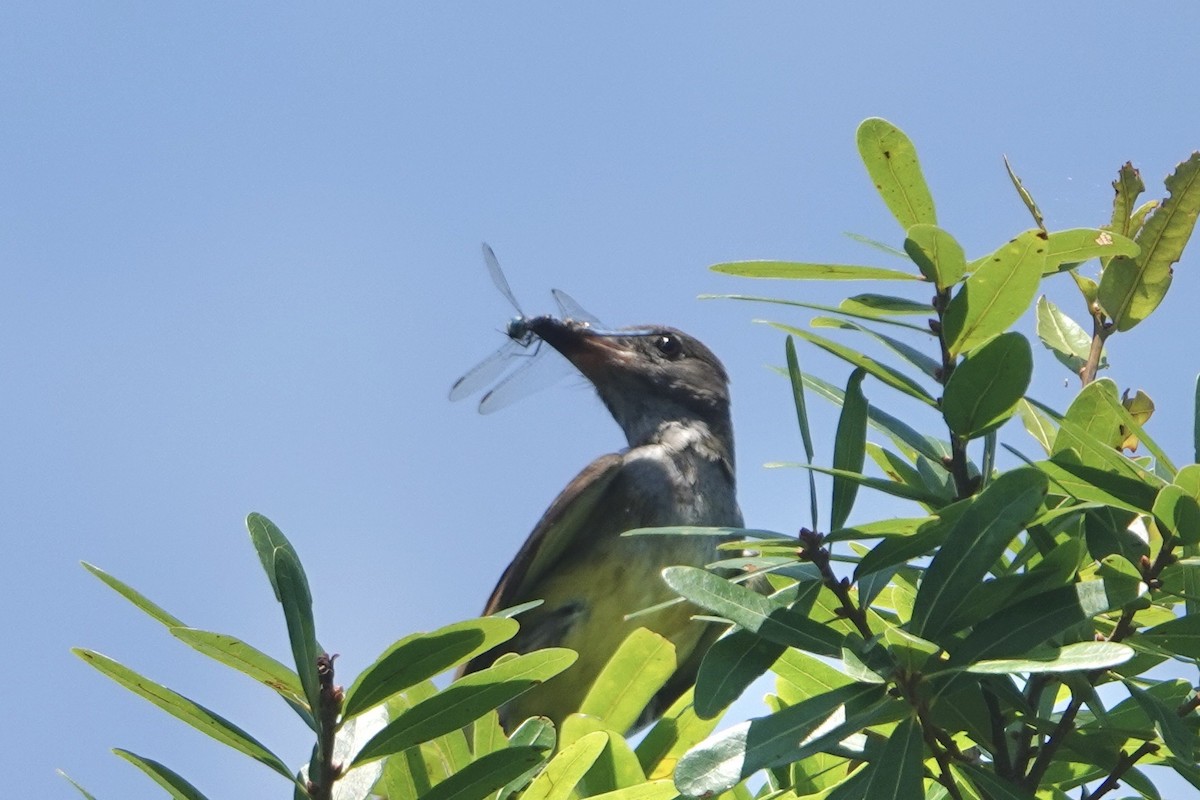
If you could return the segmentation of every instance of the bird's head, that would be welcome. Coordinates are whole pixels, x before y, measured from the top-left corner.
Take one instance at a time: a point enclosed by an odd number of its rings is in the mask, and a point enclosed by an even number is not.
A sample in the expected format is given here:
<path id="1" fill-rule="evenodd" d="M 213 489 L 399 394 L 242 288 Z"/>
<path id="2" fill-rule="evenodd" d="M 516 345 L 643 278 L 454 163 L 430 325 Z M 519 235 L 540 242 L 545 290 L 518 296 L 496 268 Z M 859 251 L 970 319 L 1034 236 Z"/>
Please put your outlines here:
<path id="1" fill-rule="evenodd" d="M 595 387 L 599 395 L 625 433 L 630 445 L 635 446 L 653 440 L 668 423 L 694 424 L 701 423 L 719 440 L 728 458 L 732 461 L 733 449 L 728 375 L 718 358 L 700 341 L 674 328 L 658 326 L 645 326 L 614 331 L 597 331 L 583 323 L 546 317 L 529 320 L 530 329 L 540 338 L 563 354 Z"/>

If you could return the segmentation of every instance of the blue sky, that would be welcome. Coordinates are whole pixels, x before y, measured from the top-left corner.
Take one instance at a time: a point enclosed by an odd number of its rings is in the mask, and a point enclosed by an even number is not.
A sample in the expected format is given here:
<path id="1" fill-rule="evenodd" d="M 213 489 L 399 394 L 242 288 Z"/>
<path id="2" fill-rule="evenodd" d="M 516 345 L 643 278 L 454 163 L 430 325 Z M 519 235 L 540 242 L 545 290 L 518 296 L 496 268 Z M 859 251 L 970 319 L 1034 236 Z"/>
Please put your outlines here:
<path id="1" fill-rule="evenodd" d="M 10 4 L 0 11 L 0 364 L 5 386 L 0 431 L 0 528 L 9 567 L 0 587 L 7 657 L 5 774 L 12 796 L 72 797 L 53 769 L 61 767 L 102 797 L 156 797 L 153 786 L 107 750 L 117 745 L 170 764 L 215 798 L 283 796 L 279 777 L 191 731 L 94 673 L 67 650 L 91 646 L 239 721 L 292 763 L 305 758 L 306 732 L 281 702 L 188 650 L 82 571 L 81 558 L 121 576 L 191 625 L 234 634 L 286 659 L 284 626 L 241 523 L 250 510 L 271 516 L 297 544 L 315 592 L 320 640 L 337 653 L 345 682 L 397 637 L 476 614 L 501 570 L 556 492 L 583 464 L 623 444 L 617 428 L 580 378 L 487 417 L 445 399 L 451 381 L 498 345 L 509 311 L 484 274 L 478 242 L 490 241 L 527 311 L 551 310 L 549 288 L 561 287 L 611 325 L 662 321 L 696 334 L 723 358 L 732 375 L 742 503 L 748 525 L 792 532 L 808 520 L 804 477 L 760 464 L 801 457 L 787 388 L 766 366 L 782 362 L 781 337 L 752 318 L 806 319 L 750 304 L 695 299 L 702 292 L 770 293 L 825 302 L 874 287 L 752 283 L 706 272 L 713 262 L 765 257 L 895 265 L 842 235 L 850 230 L 899 245 L 902 235 L 873 192 L 854 149 L 854 127 L 868 115 L 890 118 L 915 139 L 945 227 L 978 256 L 1030 225 L 1000 161 L 1006 153 L 1056 229 L 1106 222 L 1116 167 L 1133 159 L 1154 193 L 1174 164 L 1200 145 L 1198 5 L 884 4 L 366 4 L 336 11 L 313 4 Z M 1118 383 L 1147 390 L 1160 407 L 1150 428 L 1183 463 L 1191 459 L 1194 329 L 1199 264 L 1194 243 L 1158 316 L 1108 348 Z M 1068 373 L 1039 348 L 1034 390 L 1043 401 L 1065 407 L 1076 388 Z M 812 399 L 820 460 L 828 463 L 835 414 Z M 803 348 L 805 368 L 842 383 L 845 367 Z M 859 519 L 909 511 L 864 495 Z M 867 396 L 900 412 L 916 410 L 868 382 Z M 1070 286 L 1056 285 L 1051 294 L 1077 315 Z M 1033 444 L 1012 424 L 1004 437 L 1031 452 Z"/>

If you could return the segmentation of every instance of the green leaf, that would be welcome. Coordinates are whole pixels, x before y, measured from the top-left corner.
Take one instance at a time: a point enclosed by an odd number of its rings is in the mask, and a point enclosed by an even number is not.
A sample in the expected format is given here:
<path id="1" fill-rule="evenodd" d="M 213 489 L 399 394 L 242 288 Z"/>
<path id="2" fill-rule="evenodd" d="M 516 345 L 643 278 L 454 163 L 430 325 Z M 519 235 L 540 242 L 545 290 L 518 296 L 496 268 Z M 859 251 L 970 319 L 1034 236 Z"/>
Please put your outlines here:
<path id="1" fill-rule="evenodd" d="M 82 566 L 119 594 L 129 600 L 133 605 L 146 613 L 154 619 L 167 627 L 185 627 L 184 623 L 164 610 L 133 588 L 101 569 L 85 561 L 81 561 Z"/>
<path id="2" fill-rule="evenodd" d="M 956 367 L 946 385 L 942 401 L 942 411 L 948 426 L 956 434 L 964 439 L 977 438 L 999 427 L 1011 417 L 1029 385 L 1033 370 L 1032 354 L 1028 341 L 1018 332 L 1007 332 L 993 338 L 974 350 L 971 355 Z"/>
<path id="3" fill-rule="evenodd" d="M 1045 264 L 1043 270 L 1044 274 L 1052 274 L 1065 264 L 1073 266 L 1093 258 L 1109 259 L 1116 256 L 1133 257 L 1139 253 L 1140 248 L 1136 242 L 1122 235 L 1107 230 L 1093 229 L 1069 229 L 1049 233 L 1047 241 L 1048 246 Z"/>
<path id="4" fill-rule="evenodd" d="M 575 787 L 596 761 L 608 742 L 609 734 L 602 732 L 595 732 L 586 735 L 562 750 L 549 762 L 541 773 L 522 794 L 522 800 L 567 800 Z"/>
<path id="5" fill-rule="evenodd" d="M 943 320 L 943 334 L 952 357 L 967 352 L 1016 322 L 1033 301 L 1045 261 L 1047 242 L 1039 230 L 1023 233 L 984 259 L 982 264 L 970 275 L 948 304 Z"/>
<path id="6" fill-rule="evenodd" d="M 997 777 L 994 772 L 968 763 L 960 766 L 976 785 L 984 790 L 988 800 L 1036 800 L 1034 795 L 1015 786 L 1011 782 Z"/>
<path id="7" fill-rule="evenodd" d="M 772 599 L 695 567 L 676 566 L 663 569 L 663 578 L 672 589 L 687 599 L 770 641 L 825 655 L 839 654 L 842 641 L 841 635 Z"/>
<path id="8" fill-rule="evenodd" d="M 1165 531 L 1178 538 L 1183 544 L 1190 545 L 1200 544 L 1200 505 L 1195 498 L 1176 485 L 1170 484 L 1160 490 L 1154 504 L 1153 514 L 1161 531 Z"/>
<path id="9" fill-rule="evenodd" d="M 1200 375 L 1197 375 L 1194 397 L 1193 424 L 1193 438 L 1194 462 L 1200 462 Z"/>
<path id="10" fill-rule="evenodd" d="M 719 717 L 705 719 L 698 716 L 694 708 L 693 690 L 689 689 L 671 706 L 646 734 L 636 748 L 636 754 L 644 773 L 651 779 L 669 777 L 673 772 L 678 759 L 689 749 L 712 733 L 719 721 Z"/>
<path id="11" fill-rule="evenodd" d="M 1006 156 L 1003 159 L 1009 177 L 1022 201 L 1030 212 L 1039 230 L 1045 232 L 1046 228 L 1043 214 L 1040 210 L 1029 192 L 1024 186 L 1021 180 L 1016 174 Z"/>
<path id="12" fill-rule="evenodd" d="M 966 259 L 961 245 L 947 232 L 935 225 L 927 224 L 917 224 L 908 229 L 904 247 L 905 251 L 918 267 L 924 277 L 941 289 L 945 289 L 957 283 L 966 272 Z"/>
<path id="13" fill-rule="evenodd" d="M 1057 431 L 1052 422 L 1038 411 L 1028 400 L 1024 399 L 1018 401 L 1018 412 L 1027 431 L 1043 448 L 1048 455 L 1050 454 Z"/>
<path id="14" fill-rule="evenodd" d="M 932 331 L 928 328 L 891 318 L 870 309 L 856 310 L 855 306 L 844 301 L 836 307 L 823 304 L 765 296 L 738 294 L 723 294 L 719 295 L 705 294 L 699 296 L 699 299 L 724 299 L 766 303 L 808 309 L 826 313 L 878 322 L 932 336 Z M 927 308 L 927 313 L 932 313 L 931 308 Z"/>
<path id="15" fill-rule="evenodd" d="M 1149 513 L 1155 496 L 1155 487 L 1110 472 L 1065 461 L 1058 463 L 1051 461 L 1041 461 L 1033 465 L 1046 474 L 1052 483 L 1055 492 L 1065 494 L 1081 502 L 1090 502 L 1139 513 Z"/>
<path id="16" fill-rule="evenodd" d="M 1036 514 L 1047 492 L 1048 483 L 1045 475 L 1032 468 L 1018 468 L 1002 475 L 986 487 L 964 512 L 927 569 L 919 588 L 914 607 L 911 632 L 920 637 L 937 641 L 940 634 L 954 632 L 943 630 L 943 622 L 955 616 L 970 591 L 988 572 L 1013 539 Z"/>
<path id="17" fill-rule="evenodd" d="M 1152 313 L 1165 296 L 1172 279 L 1172 265 L 1178 261 L 1194 227 L 1200 208 L 1200 151 L 1180 164 L 1166 180 L 1166 188 L 1170 194 L 1162 204 L 1145 222 L 1135 239 L 1142 251 L 1136 258 L 1118 257 L 1109 262 L 1102 274 L 1099 290 L 1099 300 L 1118 331 L 1128 331 Z"/>
<path id="18" fill-rule="evenodd" d="M 442 691 L 402 712 L 364 746 L 352 762 L 352 766 L 387 756 L 461 728 L 486 713 L 563 671 L 577 660 L 576 652 L 563 648 L 546 648 L 499 662 L 488 668 L 461 678 Z"/>
<path id="19" fill-rule="evenodd" d="M 312 600 L 306 577 L 293 551 L 286 548 L 278 548 L 274 556 L 275 580 L 277 591 L 283 608 L 295 664 L 310 708 L 314 711 L 320 707 L 320 687 L 318 681 L 317 659 L 322 653 L 316 641 L 315 628 L 312 612 Z"/>
<path id="20" fill-rule="evenodd" d="M 935 313 L 930 303 L 915 301 L 906 298 L 870 293 L 865 293 L 848 297 L 839 303 L 838 309 L 850 315 L 883 320 L 892 315 L 918 315 L 931 316 Z"/>
<path id="21" fill-rule="evenodd" d="M 805 401 L 803 375 L 799 366 L 793 337 L 788 336 L 785 341 L 785 350 L 786 360 L 798 422 L 805 453 L 806 462 L 810 464 L 814 461 L 814 451 Z M 808 476 L 810 499 L 811 523 L 813 531 L 818 529 L 818 509 L 815 477 L 810 470 Z"/>
<path id="22" fill-rule="evenodd" d="M 795 761 L 827 748 L 853 733 L 884 718 L 895 701 L 888 699 L 884 686 L 852 684 L 801 702 L 765 717 L 745 722 L 711 736 L 681 758 L 674 774 L 677 789 L 687 797 L 708 797 L 727 790 L 758 770 Z"/>
<path id="23" fill-rule="evenodd" d="M 936 515 L 910 535 L 887 538 L 862 557 L 855 571 L 855 581 L 860 580 L 867 575 L 900 565 L 931 552 L 942 545 L 967 509 L 977 498 L 969 498 L 938 510 Z"/>
<path id="24" fill-rule="evenodd" d="M 866 374 L 863 369 L 855 369 L 850 375 L 844 395 L 843 405 L 836 432 L 833 456 L 833 469 L 850 472 L 861 473 L 864 465 L 868 403 L 860 387 Z M 831 513 L 831 527 L 835 529 L 843 527 L 852 509 L 857 492 L 858 483 L 835 475 L 832 490 Z"/>
<path id="25" fill-rule="evenodd" d="M 169 633 L 194 649 L 225 665 L 230 667 L 271 688 L 287 700 L 308 709 L 307 702 L 298 674 L 272 657 L 232 636 L 186 627 L 171 627 Z"/>
<path id="26" fill-rule="evenodd" d="M 264 764 L 291 781 L 294 779 L 290 768 L 258 741 L 240 728 L 214 712 L 165 687 L 151 681 L 121 664 L 94 651 L 74 647 L 72 652 L 102 673 L 127 689 L 149 701 L 163 710 L 216 740 Z"/>
<path id="27" fill-rule="evenodd" d="M 628 635 L 598 675 L 579 707 L 579 712 L 597 718 L 613 731 L 626 731 L 633 727 L 648 704 L 676 671 L 676 653 L 674 645 L 664 637 L 644 628 L 637 628 Z"/>
<path id="28" fill-rule="evenodd" d="M 1130 227 L 1130 223 L 1137 198 L 1146 189 L 1138 171 L 1134 168 L 1131 162 L 1127 162 L 1120 168 L 1117 179 L 1112 183 L 1115 192 L 1111 225 L 1112 230 L 1125 236 L 1135 235 L 1136 230 Z"/>
<path id="29" fill-rule="evenodd" d="M 862 332 L 876 339 L 918 368 L 929 377 L 938 380 L 942 371 L 941 363 L 902 341 L 851 321 L 826 317 L 818 317 L 811 320 L 810 324 L 814 327 L 825 327 Z"/>
<path id="30" fill-rule="evenodd" d="M 678 795 L 673 781 L 669 779 L 660 779 L 591 796 L 590 800 L 670 800 Z"/>
<path id="31" fill-rule="evenodd" d="M 116 748 L 113 753 L 136 766 L 153 780 L 161 787 L 175 800 L 208 800 L 205 796 L 189 782 L 177 773 L 156 761 L 142 757 L 127 750 Z"/>
<path id="32" fill-rule="evenodd" d="M 786 649 L 784 645 L 760 637 L 746 630 L 734 629 L 712 644 L 705 653 L 697 677 L 695 689 L 695 710 L 698 717 L 708 719 L 718 716 L 779 658 Z"/>
<path id="33" fill-rule="evenodd" d="M 545 756 L 544 751 L 535 747 L 511 747 L 483 755 L 461 770 L 439 783 L 421 796 L 421 800 L 481 800 L 540 764 Z"/>
<path id="34" fill-rule="evenodd" d="M 873 760 L 867 768 L 870 776 L 864 790 L 864 797 L 874 800 L 907 800 L 923 797 L 924 757 L 924 746 L 920 725 L 914 717 L 908 717 L 898 725 L 888 738 L 878 759 Z"/>
<path id="35" fill-rule="evenodd" d="M 1072 373 L 1077 375 L 1084 366 L 1090 353 L 1091 337 L 1082 327 L 1063 312 L 1043 295 L 1037 300 L 1037 321 L 1036 332 L 1039 339 Z M 1100 367 L 1107 367 L 1107 362 L 1102 353 Z"/>
<path id="36" fill-rule="evenodd" d="M 893 269 L 855 265 L 781 261 L 775 260 L 750 260 L 746 261 L 720 263 L 710 266 L 711 270 L 718 273 L 753 278 L 801 280 L 918 280 L 918 276 Z"/>
<path id="37" fill-rule="evenodd" d="M 804 330 L 780 323 L 769 324 L 786 332 L 800 337 L 853 365 L 864 370 L 886 384 L 906 394 L 930 405 L 936 407 L 936 400 L 916 381 L 891 367 L 841 344 Z"/>
<path id="38" fill-rule="evenodd" d="M 903 131 L 884 119 L 870 118 L 860 124 L 856 134 L 858 150 L 872 182 L 892 214 L 906 231 L 916 224 L 937 224 L 933 200 L 920 168 L 915 147 Z"/>
<path id="39" fill-rule="evenodd" d="M 87 800 L 96 800 L 96 798 L 77 782 L 61 769 L 56 769 L 57 774 L 69 783 Z"/>
<path id="40" fill-rule="evenodd" d="M 1029 597 L 1006 609 L 1004 613 L 980 622 L 961 644 L 953 649 L 951 664 L 962 665 L 990 659 L 1019 657 L 1034 648 L 1099 615 L 1122 607 L 1138 598 L 1145 588 L 1137 582 L 1115 577 L 1107 577 L 1102 580 L 1084 581 Z"/>
<path id="41" fill-rule="evenodd" d="M 296 563 L 301 563 L 298 554 L 279 528 L 265 516 L 252 512 L 246 519 L 246 526 L 254 546 L 275 593 L 276 599 L 280 601 L 280 596 L 275 566 L 276 551 L 285 550 L 291 553 Z"/>
<path id="42" fill-rule="evenodd" d="M 1162 739 L 1171 754 L 1186 762 L 1195 762 L 1196 734 L 1191 731 L 1176 711 L 1154 695 L 1138 687 L 1129 680 L 1124 680 L 1125 685 L 1132 697 L 1152 721 L 1156 732 Z"/>
<path id="43" fill-rule="evenodd" d="M 385 700 L 390 696 L 462 663 L 512 638 L 520 628 L 512 618 L 485 617 L 452 624 L 429 633 L 413 634 L 394 643 L 369 667 L 360 674 L 346 691 L 343 706 L 343 718 L 352 717 Z"/>
<path id="44" fill-rule="evenodd" d="M 1139 634 L 1137 641 L 1145 640 L 1154 645 L 1170 652 L 1187 657 L 1200 659 L 1200 616 L 1190 614 L 1155 626 Z"/>
<path id="45" fill-rule="evenodd" d="M 1119 643 L 1091 641 L 1069 644 L 1061 647 L 1033 651 L 1021 657 L 1009 659 L 999 659 L 979 661 L 967 667 L 965 671 L 976 674 L 1049 673 L 1099 669 L 1115 666 L 1125 662 L 1134 656 L 1135 652 L 1130 646 Z"/>
<path id="46" fill-rule="evenodd" d="M 862 486 L 880 491 L 890 495 L 937 507 L 944 505 L 944 498 L 938 493 L 903 483 L 873 477 L 845 470 L 838 470 L 806 464 L 782 462 L 774 462 L 763 465 L 768 468 L 776 468 L 795 467 L 850 480 Z"/>

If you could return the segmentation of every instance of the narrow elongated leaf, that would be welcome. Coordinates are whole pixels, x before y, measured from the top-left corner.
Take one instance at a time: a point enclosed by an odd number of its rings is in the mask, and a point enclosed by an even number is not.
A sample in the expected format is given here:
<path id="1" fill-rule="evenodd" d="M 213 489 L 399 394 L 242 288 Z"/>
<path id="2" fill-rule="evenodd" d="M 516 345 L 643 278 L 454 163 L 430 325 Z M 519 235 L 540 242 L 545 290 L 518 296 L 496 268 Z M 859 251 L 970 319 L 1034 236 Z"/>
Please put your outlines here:
<path id="1" fill-rule="evenodd" d="M 804 330 L 779 323 L 768 323 L 786 332 L 800 337 L 872 375 L 884 383 L 898 390 L 932 406 L 936 406 L 936 400 L 915 380 L 893 368 L 859 352 L 833 341 Z"/>
<path id="2" fill-rule="evenodd" d="M 447 778 L 422 795 L 422 800 L 481 800 L 541 763 L 546 752 L 533 746 L 504 748 L 481 756 L 463 769 Z"/>
<path id="3" fill-rule="evenodd" d="M 873 184 L 891 213 L 906 231 L 916 224 L 937 224 L 933 200 L 920 168 L 916 150 L 910 139 L 896 126 L 882 118 L 869 118 L 861 123 L 856 133 L 858 150 Z"/>
<path id="4" fill-rule="evenodd" d="M 597 760 L 609 740 L 609 734 L 602 732 L 595 732 L 586 735 L 566 747 L 555 756 L 522 795 L 523 800 L 567 800 L 574 788 Z"/>
<path id="5" fill-rule="evenodd" d="M 913 611 L 912 632 L 920 637 L 937 641 L 940 634 L 953 632 L 942 629 L 944 622 L 955 616 L 970 591 L 987 573 L 1012 540 L 1036 514 L 1047 492 L 1048 482 L 1044 474 L 1030 468 L 1020 468 L 1003 474 L 982 491 L 962 515 L 926 571 L 918 591 Z"/>
<path id="6" fill-rule="evenodd" d="M 1081 326 L 1063 312 L 1043 295 L 1037 300 L 1037 320 L 1036 333 L 1041 342 L 1074 374 L 1078 375 L 1085 364 L 1090 353 L 1091 337 Z M 1102 354 L 1100 367 L 1108 366 L 1106 360 Z"/>
<path id="7" fill-rule="evenodd" d="M 935 313 L 930 303 L 915 301 L 906 298 L 870 293 L 865 293 L 852 296 L 842 300 L 838 307 L 842 311 L 859 316 L 882 319 L 894 315 L 918 315 L 931 316 Z"/>
<path id="8" fill-rule="evenodd" d="M 389 755 L 463 727 L 478 717 L 565 670 L 578 658 L 576 652 L 563 648 L 549 648 L 517 656 L 460 679 L 444 690 L 402 712 L 365 745 L 353 761 L 352 766 Z"/>
<path id="9" fill-rule="evenodd" d="M 171 627 L 170 633 L 194 649 L 270 687 L 286 699 L 307 707 L 307 701 L 298 675 L 286 666 L 268 655 L 232 636 L 186 627 Z"/>
<path id="10" fill-rule="evenodd" d="M 1174 653 L 1192 658 L 1200 658 L 1200 616 L 1190 614 L 1155 626 L 1145 631 L 1137 637 L 1139 641 L 1143 640 Z"/>
<path id="11" fill-rule="evenodd" d="M 96 798 L 82 786 L 61 769 L 57 769 L 56 771 L 58 775 L 68 782 L 82 796 L 87 800 L 96 800 Z"/>
<path id="12" fill-rule="evenodd" d="M 814 459 L 814 453 L 804 394 L 804 383 L 797 356 L 793 337 L 788 336 L 785 341 L 785 354 L 789 377 L 791 384 L 798 422 L 807 463 L 811 464 Z M 812 530 L 818 530 L 818 509 L 815 476 L 810 470 L 808 476 Z"/>
<path id="13" fill-rule="evenodd" d="M 1018 401 L 1022 399 L 1031 379 L 1033 366 L 1032 354 L 1028 341 L 1019 332 L 1006 332 L 995 337 L 974 350 L 971 355 L 956 367 L 945 387 L 942 403 L 943 414 L 949 428 L 964 440 L 977 438 L 999 427 L 1015 412 Z"/>
<path id="14" fill-rule="evenodd" d="M 1137 258 L 1115 257 L 1105 268 L 1100 281 L 1099 300 L 1118 331 L 1129 330 L 1152 313 L 1165 296 L 1172 279 L 1172 265 L 1179 259 L 1195 225 L 1200 208 L 1200 151 L 1181 163 L 1165 181 L 1169 195 L 1159 208 L 1147 219 L 1134 240 L 1142 247 Z"/>
<path id="15" fill-rule="evenodd" d="M 1197 739 L 1196 734 L 1191 731 L 1174 709 L 1152 694 L 1141 689 L 1126 679 L 1125 684 L 1131 696 L 1153 722 L 1155 730 L 1173 755 L 1186 762 L 1194 762 Z"/>
<path id="16" fill-rule="evenodd" d="M 848 301 L 844 301 L 836 307 L 823 304 L 774 297 L 739 294 L 727 294 L 715 295 L 703 294 L 698 299 L 725 299 L 764 303 L 801 308 L 877 322 L 932 336 L 932 331 L 927 327 L 923 327 L 883 315 L 870 308 L 858 307 Z M 932 313 L 931 307 L 926 312 Z"/>
<path id="17" fill-rule="evenodd" d="M 852 684 L 785 708 L 768 716 L 739 724 L 709 737 L 681 758 L 674 774 L 677 789 L 687 797 L 708 797 L 727 790 L 758 770 L 798 760 L 832 745 L 854 732 L 885 717 L 892 703 L 887 697 L 884 686 Z"/>
<path id="18" fill-rule="evenodd" d="M 214 712 L 165 687 L 153 682 L 121 664 L 97 652 L 76 647 L 72 652 L 102 673 L 127 689 L 149 701 L 163 710 L 216 740 L 266 765 L 291 781 L 294 777 L 289 767 L 259 742 L 239 727 Z"/>
<path id="19" fill-rule="evenodd" d="M 969 351 L 993 336 L 1003 332 L 1020 318 L 1033 300 L 1045 261 L 1047 244 L 1041 232 L 1035 230 L 1023 233 L 984 259 L 982 264 L 970 275 L 948 304 L 943 320 L 943 330 L 951 355 L 956 356 Z"/>
<path id="20" fill-rule="evenodd" d="M 1054 439 L 1057 433 L 1051 421 L 1040 413 L 1033 405 L 1024 398 L 1018 402 L 1018 412 L 1027 431 L 1043 448 L 1048 456 L 1051 453 Z"/>
<path id="21" fill-rule="evenodd" d="M 988 800 L 1036 800 L 1034 795 L 1019 788 L 1011 782 L 997 777 L 994 772 L 968 763 L 962 765 L 961 769 L 968 775 L 974 784 L 985 791 Z"/>
<path id="22" fill-rule="evenodd" d="M 971 664 L 966 671 L 978 674 L 1040 673 L 1067 672 L 1107 668 L 1124 663 L 1134 656 L 1135 651 L 1127 645 L 1110 642 L 1080 642 L 1042 651 L 1035 650 L 1020 658 L 985 660 Z"/>
<path id="23" fill-rule="evenodd" d="M 947 232 L 933 224 L 917 224 L 908 229 L 904 247 L 906 252 L 918 267 L 924 277 L 941 289 L 945 289 L 957 283 L 965 273 L 966 267 L 965 254 L 960 244 Z"/>
<path id="24" fill-rule="evenodd" d="M 718 273 L 754 278 L 803 280 L 919 280 L 917 275 L 886 268 L 856 265 L 762 260 L 719 263 L 711 266 L 711 270 Z"/>
<path id="25" fill-rule="evenodd" d="M 1038 229 L 1044 232 L 1046 231 L 1044 216 L 1034 200 L 1030 192 L 1024 187 L 1023 183 L 1013 169 L 1006 155 L 1003 160 L 1009 177 L 1022 201 L 1030 212 Z"/>
<path id="26" fill-rule="evenodd" d="M 870 775 L 863 795 L 872 800 L 906 800 L 923 797 L 923 776 L 924 744 L 919 724 L 915 718 L 909 717 L 900 723 L 887 739 L 880 757 L 867 766 Z"/>
<path id="27" fill-rule="evenodd" d="M 138 608 L 160 623 L 168 627 L 183 627 L 184 623 L 151 601 L 139 592 L 103 570 L 83 560 L 82 566 L 103 582 Z"/>
<path id="28" fill-rule="evenodd" d="M 866 374 L 863 369 L 854 369 L 848 380 L 836 433 L 833 457 L 833 469 L 861 474 L 864 465 L 868 403 L 860 387 Z M 858 483 L 835 475 L 832 490 L 831 513 L 831 528 L 843 527 L 852 509 L 857 492 Z"/>
<path id="29" fill-rule="evenodd" d="M 636 723 L 642 712 L 657 692 L 677 670 L 675 646 L 663 636 L 643 628 L 638 628 L 628 635 L 597 677 L 580 705 L 579 712 L 597 718 L 613 731 L 626 731 Z"/>
<path id="30" fill-rule="evenodd" d="M 760 637 L 746 630 L 734 629 L 713 644 L 705 654 L 698 673 L 695 688 L 695 712 L 701 719 L 710 719 L 719 715 L 734 701 L 740 697 L 747 687 L 768 670 L 786 649 L 784 645 Z"/>
<path id="31" fill-rule="evenodd" d="M 1063 493 L 1083 502 L 1089 502 L 1139 513 L 1149 513 L 1155 497 L 1154 487 L 1127 477 L 1064 460 L 1062 464 L 1051 461 L 1036 462 L 1035 466 L 1048 476 L 1056 493 Z"/>
<path id="32" fill-rule="evenodd" d="M 664 580 L 673 590 L 694 603 L 732 621 L 739 626 L 777 643 L 825 655 L 838 655 L 843 638 L 834 631 L 771 599 L 698 568 L 685 566 L 676 566 L 663 569 Z"/>
<path id="33" fill-rule="evenodd" d="M 969 505 L 975 501 L 971 498 L 939 510 L 937 515 L 911 535 L 899 537 L 889 537 L 877 545 L 861 559 L 855 571 L 855 579 L 860 580 L 868 575 L 901 565 L 931 552 L 943 544 Z"/>
<path id="34" fill-rule="evenodd" d="M 818 317 L 811 320 L 810 324 L 814 327 L 836 328 L 846 330 L 852 330 L 864 333 L 879 341 L 915 366 L 932 379 L 937 380 L 940 376 L 942 367 L 940 363 L 919 350 L 902 341 L 874 330 L 863 325 L 845 320 L 826 317 Z"/>
<path id="35" fill-rule="evenodd" d="M 320 690 L 317 673 L 317 658 L 322 654 L 316 640 L 311 598 L 306 577 L 293 551 L 286 548 L 277 548 L 274 560 L 277 590 L 282 604 L 296 668 L 310 708 L 314 711 L 320 707 Z"/>
<path id="36" fill-rule="evenodd" d="M 805 464 L 780 462 L 765 464 L 767 468 L 793 467 L 806 469 L 855 482 L 859 485 L 889 494 L 936 507 L 944 505 L 945 499 L 941 494 L 919 487 L 864 475 L 846 470 L 838 470 Z"/>
<path id="37" fill-rule="evenodd" d="M 180 775 L 159 762 L 142 757 L 127 750 L 116 748 L 113 753 L 137 767 L 161 787 L 166 790 L 173 800 L 207 800 L 206 796 Z"/>
<path id="38" fill-rule="evenodd" d="M 343 717 L 349 718 L 381 702 L 393 694 L 434 676 L 508 640 L 520 629 L 516 620 L 502 617 L 485 617 L 452 624 L 429 633 L 420 633 L 403 638 L 391 646 L 369 667 L 360 674 L 346 691 L 343 704 Z"/>
<path id="39" fill-rule="evenodd" d="M 1044 269 L 1045 274 L 1051 274 L 1064 265 L 1077 265 L 1092 258 L 1110 259 L 1116 256 L 1133 257 L 1140 253 L 1140 248 L 1136 242 L 1118 233 L 1106 230 L 1094 229 L 1072 229 L 1050 232 L 1047 239 L 1048 247 Z"/>

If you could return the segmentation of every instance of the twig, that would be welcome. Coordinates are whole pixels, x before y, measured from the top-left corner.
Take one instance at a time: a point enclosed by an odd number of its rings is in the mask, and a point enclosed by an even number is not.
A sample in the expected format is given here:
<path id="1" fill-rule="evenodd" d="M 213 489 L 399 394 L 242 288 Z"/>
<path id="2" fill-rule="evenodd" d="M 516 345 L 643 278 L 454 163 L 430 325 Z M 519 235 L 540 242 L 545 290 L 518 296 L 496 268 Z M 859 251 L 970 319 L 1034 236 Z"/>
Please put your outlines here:
<path id="1" fill-rule="evenodd" d="M 851 621 L 865 640 L 874 636 L 867 620 L 866 612 L 855 603 L 850 593 L 850 581 L 846 579 L 839 579 L 831 567 L 831 553 L 823 544 L 823 538 L 820 534 L 805 528 L 800 530 L 799 537 L 801 544 L 800 557 L 809 561 L 817 567 L 825 584 L 838 599 L 841 605 L 840 615 Z"/>
<path id="2" fill-rule="evenodd" d="M 1097 309 L 1092 309 L 1093 321 L 1093 334 L 1087 360 L 1080 370 L 1081 385 L 1085 386 L 1095 380 L 1106 339 L 1113 331 L 1111 324 L 1105 321 L 1103 313 Z"/>
<path id="3" fill-rule="evenodd" d="M 344 697 L 342 688 L 334 685 L 334 671 L 333 662 L 336 656 L 324 653 L 316 659 L 319 688 L 319 706 L 317 710 L 318 736 L 317 747 L 309 766 L 308 790 L 311 800 L 331 800 L 334 783 L 341 773 L 342 765 L 333 763 L 334 740 Z"/>
<path id="4" fill-rule="evenodd" d="M 1126 755 L 1122 750 L 1122 754 L 1113 770 L 1095 791 L 1087 795 L 1086 800 L 1097 800 L 1105 794 L 1119 786 L 1121 777 L 1142 758 L 1157 751 L 1158 746 L 1152 742 L 1144 742 L 1134 753 Z"/>
<path id="5" fill-rule="evenodd" d="M 1003 715 L 996 697 L 992 689 L 984 682 L 981 687 L 985 703 L 988 709 L 991 726 L 991 734 L 993 742 L 993 760 L 996 766 L 996 772 L 999 777 L 1009 780 L 1013 777 L 1013 763 L 1010 758 Z"/>

